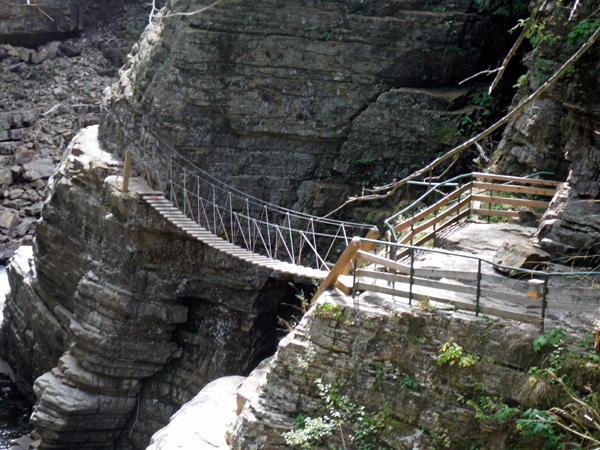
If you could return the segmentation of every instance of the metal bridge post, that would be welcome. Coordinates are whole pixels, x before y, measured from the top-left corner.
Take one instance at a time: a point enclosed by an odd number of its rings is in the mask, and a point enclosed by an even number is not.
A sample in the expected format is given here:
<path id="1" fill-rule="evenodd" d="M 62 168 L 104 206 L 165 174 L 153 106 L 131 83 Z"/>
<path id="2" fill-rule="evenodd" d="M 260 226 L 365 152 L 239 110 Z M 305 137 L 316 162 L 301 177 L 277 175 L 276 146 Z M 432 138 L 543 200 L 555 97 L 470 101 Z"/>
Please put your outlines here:
<path id="1" fill-rule="evenodd" d="M 413 222 L 411 224 L 411 234 L 410 245 L 413 245 L 414 233 L 414 219 Z M 411 211 L 411 217 L 414 216 L 414 208 L 412 208 Z"/>
<path id="2" fill-rule="evenodd" d="M 215 186 L 211 184 L 212 193 L 213 213 L 213 228 L 212 233 L 216 235 L 217 233 L 216 211 L 216 199 Z"/>
<path id="3" fill-rule="evenodd" d="M 479 316 L 480 309 L 480 305 L 481 283 L 482 276 L 481 269 L 481 259 L 479 259 L 478 262 L 477 284 L 476 297 L 476 316 Z"/>
<path id="4" fill-rule="evenodd" d="M 187 199 L 186 172 L 185 167 L 183 170 L 183 214 L 186 215 L 187 207 Z"/>
<path id="5" fill-rule="evenodd" d="M 473 185 L 473 176 L 471 175 L 469 194 L 469 196 L 471 199 L 469 203 L 469 209 L 468 220 L 472 219 L 471 218 L 471 207 L 472 203 Z"/>
<path id="6" fill-rule="evenodd" d="M 200 200 L 200 180 L 199 176 L 196 176 L 196 180 L 197 184 L 196 183 L 197 191 L 197 204 L 198 222 L 197 220 L 198 225 L 201 225 L 201 219 Z"/>
<path id="7" fill-rule="evenodd" d="M 355 298 L 356 290 L 356 275 L 358 263 L 358 259 L 356 256 L 354 259 L 353 276 L 352 293 L 352 297 Z"/>
<path id="8" fill-rule="evenodd" d="M 412 305 L 413 292 L 414 272 L 414 248 L 411 248 L 411 259 L 410 276 L 409 297 L 409 305 Z"/>
<path id="9" fill-rule="evenodd" d="M 547 296 L 548 278 L 548 274 L 546 274 L 544 280 L 543 290 L 542 305 L 542 313 L 541 328 L 541 332 L 545 331 L 544 330 L 544 326 L 545 316 L 547 305 Z"/>
<path id="10" fill-rule="evenodd" d="M 234 233 L 235 225 L 233 219 L 233 211 L 232 200 L 232 196 L 231 192 L 228 192 L 230 220 L 231 234 L 232 237 L 231 240 L 232 243 L 235 244 L 235 240 Z"/>
<path id="11" fill-rule="evenodd" d="M 492 199 L 493 200 L 494 193 L 495 192 L 490 190 L 490 202 L 488 205 L 488 211 L 489 211 L 487 219 L 488 223 L 490 223 L 491 219 Z"/>
<path id="12" fill-rule="evenodd" d="M 249 204 L 249 200 L 250 199 L 246 198 L 246 202 L 247 218 L 248 235 L 248 239 L 249 243 L 251 239 L 251 234 L 250 215 Z"/>

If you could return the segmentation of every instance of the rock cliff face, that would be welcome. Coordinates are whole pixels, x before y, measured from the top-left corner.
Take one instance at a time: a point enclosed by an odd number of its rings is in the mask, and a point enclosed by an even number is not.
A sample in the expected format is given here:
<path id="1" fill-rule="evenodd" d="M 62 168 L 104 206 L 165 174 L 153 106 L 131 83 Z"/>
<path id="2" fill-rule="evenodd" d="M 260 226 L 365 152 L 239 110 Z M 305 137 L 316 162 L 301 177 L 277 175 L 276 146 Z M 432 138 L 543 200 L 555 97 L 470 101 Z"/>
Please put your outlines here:
<path id="1" fill-rule="evenodd" d="M 543 367 L 552 345 L 535 354 L 531 345 L 540 330 L 531 325 L 477 318 L 449 311 L 435 311 L 414 307 L 380 294 L 366 293 L 357 298 L 329 292 L 323 295 L 294 331 L 281 341 L 266 377 L 258 391 L 250 395 L 229 436 L 232 449 L 265 449 L 308 448 L 310 444 L 324 448 L 357 448 L 359 444 L 385 449 L 443 448 L 463 449 L 542 448 L 545 439 L 536 433 L 530 437 L 519 435 L 514 422 L 528 408 L 543 409 L 572 402 L 556 384 L 551 384 L 529 371 L 532 366 Z M 595 386 L 598 380 L 597 364 L 573 355 L 588 351 L 574 344 L 570 356 L 562 356 L 559 372 L 573 382 L 575 390 L 582 390 L 588 381 Z M 283 433 L 297 428 L 295 447 L 285 443 Z M 585 340 L 580 330 L 568 329 L 570 343 Z M 308 419 L 321 420 L 321 427 Z"/>
<path id="2" fill-rule="evenodd" d="M 286 308 L 281 302 L 292 302 L 293 294 L 287 280 L 270 278 L 270 272 L 241 261 L 226 259 L 217 251 L 187 237 L 134 195 L 122 195 L 116 187 L 115 174 L 122 170 L 121 163 L 100 148 L 95 137 L 97 126 L 85 130 L 70 148 L 71 153 L 59 167 L 50 185 L 51 195 L 44 207 L 41 221 L 37 228 L 33 257 L 23 248 L 9 269 L 12 290 L 7 300 L 2 335 L 2 356 L 14 366 L 20 377 L 20 386 L 30 392 L 33 380 L 38 377 L 33 388 L 38 401 L 31 420 L 42 439 L 42 448 L 115 448 L 117 439 L 122 447 L 145 448 L 152 433 L 165 424 L 170 416 L 208 382 L 223 375 L 246 374 L 263 358 L 273 352 L 276 344 L 277 316 L 287 317 Z"/>
<path id="3" fill-rule="evenodd" d="M 9 2 L 1 2 L 0 7 L 0 43 L 8 43 L 16 45 L 37 46 L 66 34 L 79 30 L 83 28 L 83 18 L 85 10 L 85 1 L 61 0 L 46 0 L 42 2 L 30 2 L 23 0 L 17 0 Z"/>
<path id="4" fill-rule="evenodd" d="M 486 31 L 472 1 L 432 1 L 362 2 L 246 1 L 232 0 L 201 9 L 211 2 L 173 0 L 134 48 L 129 63 L 123 68 L 119 82 L 110 88 L 105 99 L 106 112 L 101 123 L 101 139 L 110 149 L 144 151 L 140 138 L 150 132 L 161 137 L 215 176 L 267 201 L 316 213 L 324 211 L 362 183 L 384 181 L 400 177 L 455 143 L 456 121 L 476 108 L 465 106 L 464 91 L 443 89 L 474 73 L 481 55 Z"/>
<path id="5" fill-rule="evenodd" d="M 600 193 L 600 94 L 597 88 L 600 54 L 600 48 L 597 42 L 556 84 L 525 110 L 523 114 L 509 124 L 496 153 L 497 172 L 519 174 L 541 171 L 554 171 L 554 178 L 568 181 L 554 201 L 552 207 L 541 222 L 538 237 L 542 246 L 556 256 L 583 251 L 588 255 L 599 253 L 596 244 L 600 238 L 597 208 L 595 201 Z M 557 5 L 549 8 L 541 19 L 548 21 L 547 39 L 523 60 L 529 71 L 514 102 L 519 102 L 536 89 L 574 53 L 590 34 L 578 34 L 576 30 L 581 24 L 599 5 L 597 1 L 581 2 L 578 14 L 570 23 L 565 15 L 552 26 L 551 20 L 562 15 Z"/>

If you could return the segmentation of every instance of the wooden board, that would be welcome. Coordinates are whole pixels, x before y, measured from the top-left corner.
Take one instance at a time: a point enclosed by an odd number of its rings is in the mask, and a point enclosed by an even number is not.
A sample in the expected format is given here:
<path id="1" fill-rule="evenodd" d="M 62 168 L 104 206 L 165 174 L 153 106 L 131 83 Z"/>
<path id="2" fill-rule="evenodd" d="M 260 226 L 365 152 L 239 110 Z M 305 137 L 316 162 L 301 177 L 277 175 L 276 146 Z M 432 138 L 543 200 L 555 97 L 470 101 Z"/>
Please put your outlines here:
<path id="1" fill-rule="evenodd" d="M 519 211 L 514 211 L 487 209 L 471 209 L 471 213 L 475 215 L 484 216 L 496 217 L 511 218 L 519 218 L 520 216 Z M 534 213 L 536 220 L 540 220 L 543 215 L 544 214 Z"/>
<path id="2" fill-rule="evenodd" d="M 494 191 L 511 192 L 527 194 L 531 194 L 545 196 L 553 197 L 555 193 L 555 189 L 548 189 L 531 187 L 525 186 L 521 186 L 498 184 L 489 183 L 481 182 L 473 182 L 473 187 L 479 189 L 489 190 Z"/>
<path id="3" fill-rule="evenodd" d="M 413 277 L 413 285 L 421 286 L 476 296 L 477 292 L 477 287 L 445 282 L 433 279 L 425 279 L 418 277 Z M 541 308 L 541 300 L 528 297 L 525 295 L 521 295 L 494 289 L 481 288 L 480 291 L 481 298 L 491 298 L 508 301 L 513 303 L 539 307 Z M 410 284 L 410 276 L 390 273 L 361 270 L 357 272 L 357 276 L 407 284 Z"/>
<path id="4" fill-rule="evenodd" d="M 475 178 L 512 182 L 550 186 L 559 186 L 562 182 L 550 180 L 542 180 L 530 178 L 510 176 L 504 175 L 492 174 L 475 172 L 471 175 Z"/>
<path id="5" fill-rule="evenodd" d="M 434 204 L 422 211 L 394 227 L 394 231 L 397 233 L 410 226 L 414 223 L 419 221 L 423 219 L 432 213 L 444 206 L 449 202 L 454 199 L 458 197 L 464 192 L 471 189 L 471 183 L 468 184 L 452 192 Z"/>
<path id="6" fill-rule="evenodd" d="M 592 313 L 597 312 L 600 308 L 600 304 L 596 303 L 572 302 L 564 302 L 548 300 L 547 303 L 547 309 L 557 309 L 570 311 L 577 312 L 588 312 Z"/>
<path id="7" fill-rule="evenodd" d="M 514 206 L 522 206 L 536 208 L 547 208 L 550 202 L 546 201 L 539 201 L 533 200 L 512 198 L 506 197 L 493 196 L 477 195 L 472 195 L 472 200 L 486 203 L 499 204 L 509 205 Z"/>
<path id="8" fill-rule="evenodd" d="M 436 237 L 438 233 L 453 225 L 457 223 L 464 218 L 468 216 L 472 212 L 468 209 L 458 215 L 449 220 L 441 225 L 435 230 L 432 231 L 412 244 L 415 246 L 421 246 L 430 240 Z M 396 255 L 396 259 L 400 259 L 409 254 L 409 250 L 404 250 Z M 404 241 L 400 243 L 405 243 Z"/>
<path id="9" fill-rule="evenodd" d="M 480 304 L 480 314 L 490 315 L 494 315 L 502 318 L 524 322 L 536 322 L 540 321 L 540 317 L 484 306 Z M 475 304 L 426 295 L 412 293 L 413 299 L 419 301 L 433 301 L 450 304 L 454 305 L 456 309 L 470 311 L 474 312 L 476 307 Z M 381 293 L 405 298 L 409 298 L 409 293 L 404 291 L 394 290 L 394 289 L 381 286 L 376 286 L 363 283 L 357 283 L 357 290 L 377 292 Z"/>
<path id="10" fill-rule="evenodd" d="M 435 217 L 430 219 L 415 227 L 409 234 L 409 238 L 411 233 L 415 235 L 427 229 L 440 222 L 457 211 L 470 203 L 470 196 L 460 201 L 461 202 L 454 205 L 441 213 Z M 400 243 L 407 243 L 403 241 L 405 241 L 406 237 L 404 237 Z"/>
<path id="11" fill-rule="evenodd" d="M 430 269 L 414 268 L 414 275 L 421 277 L 444 278 L 470 280 L 477 280 L 477 273 L 474 273 L 466 271 L 455 271 L 436 269 Z M 405 274 L 410 274 L 410 267 L 400 263 L 372 254 L 359 252 L 359 255 L 365 260 Z"/>

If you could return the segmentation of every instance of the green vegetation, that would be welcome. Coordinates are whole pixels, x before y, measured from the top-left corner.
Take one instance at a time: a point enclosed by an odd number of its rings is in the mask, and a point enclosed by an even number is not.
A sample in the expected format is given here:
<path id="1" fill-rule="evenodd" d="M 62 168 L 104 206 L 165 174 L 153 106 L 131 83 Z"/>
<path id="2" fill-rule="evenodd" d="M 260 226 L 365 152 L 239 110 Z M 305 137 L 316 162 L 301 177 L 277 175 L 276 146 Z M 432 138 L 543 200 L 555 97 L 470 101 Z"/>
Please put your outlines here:
<path id="1" fill-rule="evenodd" d="M 467 354 L 463 354 L 463 348 L 456 343 L 446 342 L 441 348 L 439 352 L 438 363 L 440 366 L 448 363 L 451 367 L 455 364 L 461 367 L 469 367 L 475 364 L 479 360 L 475 356 Z"/>
<path id="2" fill-rule="evenodd" d="M 580 45 L 588 39 L 600 26 L 600 18 L 585 18 L 579 22 L 567 36 L 567 44 Z"/>
<path id="3" fill-rule="evenodd" d="M 367 412 L 364 406 L 360 406 L 351 401 L 347 395 L 340 395 L 338 383 L 324 383 L 320 377 L 315 380 L 321 402 L 326 408 L 326 413 L 322 416 L 314 418 L 306 417 L 301 414 L 297 416 L 296 421 L 297 428 L 283 434 L 286 444 L 296 448 L 309 449 L 322 443 L 324 438 L 338 433 L 346 448 L 346 442 L 353 444 L 353 448 L 360 450 L 374 450 L 381 447 L 376 446 L 376 435 L 382 430 L 389 415 L 389 411 L 384 407 L 381 412 L 375 414 Z"/>

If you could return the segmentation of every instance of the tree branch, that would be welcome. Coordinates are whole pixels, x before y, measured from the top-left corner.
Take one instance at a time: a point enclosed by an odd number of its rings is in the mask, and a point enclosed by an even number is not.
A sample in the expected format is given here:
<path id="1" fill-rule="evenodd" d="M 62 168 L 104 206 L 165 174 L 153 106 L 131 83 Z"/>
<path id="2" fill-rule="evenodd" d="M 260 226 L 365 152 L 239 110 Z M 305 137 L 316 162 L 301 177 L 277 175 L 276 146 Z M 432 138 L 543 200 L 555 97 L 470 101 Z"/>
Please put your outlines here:
<path id="1" fill-rule="evenodd" d="M 534 21 L 534 20 L 544 3 L 545 4 L 546 0 L 538 0 L 529 18 L 517 40 L 514 44 L 502 63 L 500 70 L 497 74 L 495 78 L 489 88 L 488 93 L 489 95 L 497 85 L 502 77 L 505 70 L 510 60 L 514 55 L 522 42 L 525 38 L 531 27 Z"/>
<path id="2" fill-rule="evenodd" d="M 499 67 L 495 69 L 492 69 L 494 70 L 489 69 L 482 71 L 479 72 L 463 80 L 458 83 L 460 85 L 480 75 L 485 74 L 489 75 L 504 69 L 504 67 Z"/>

